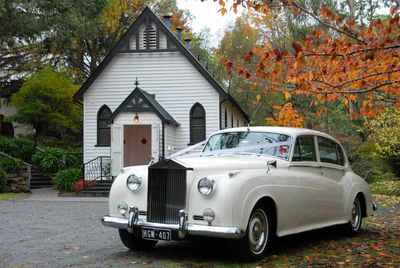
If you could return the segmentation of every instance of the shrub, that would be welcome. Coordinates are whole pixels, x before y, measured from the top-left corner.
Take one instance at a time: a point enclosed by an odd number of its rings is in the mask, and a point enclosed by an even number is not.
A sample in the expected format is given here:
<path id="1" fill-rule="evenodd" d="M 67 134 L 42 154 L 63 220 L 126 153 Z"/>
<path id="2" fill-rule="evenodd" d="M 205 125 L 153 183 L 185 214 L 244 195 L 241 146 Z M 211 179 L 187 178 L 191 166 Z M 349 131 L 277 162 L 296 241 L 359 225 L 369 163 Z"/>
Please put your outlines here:
<path id="1" fill-rule="evenodd" d="M 22 160 L 18 159 L 14 159 L 5 157 L 0 157 L 0 168 L 5 169 L 3 170 L 9 173 L 13 173 L 17 172 L 20 167 Z"/>
<path id="2" fill-rule="evenodd" d="M 42 171 L 50 173 L 55 173 L 62 169 L 63 168 L 63 164 L 61 161 L 64 150 L 56 148 L 47 148 L 43 151 L 45 152 L 40 151 L 36 152 L 32 157 L 32 160 Z"/>
<path id="3" fill-rule="evenodd" d="M 400 180 L 381 180 L 383 181 L 378 181 L 370 184 L 371 189 L 374 194 L 380 194 L 389 195 L 400 196 Z"/>
<path id="4" fill-rule="evenodd" d="M 71 151 L 74 153 L 70 154 L 67 154 L 66 161 L 67 167 L 70 168 L 81 168 L 83 160 L 83 156 L 82 151 L 81 149 Z"/>
<path id="5" fill-rule="evenodd" d="M 66 169 L 58 172 L 52 180 L 53 180 L 53 187 L 56 189 L 63 191 L 70 192 L 74 191 L 74 187 L 77 182 L 82 179 L 82 173 L 80 169 L 73 168 L 71 169 Z"/>
<path id="6" fill-rule="evenodd" d="M 372 182 L 376 181 L 383 180 L 394 177 L 393 173 L 391 171 L 390 163 L 386 160 L 376 156 L 375 152 L 375 148 L 373 142 L 367 141 L 362 144 L 353 154 L 349 156 L 351 163 L 352 168 L 354 172 L 362 177 L 364 177 L 367 172 L 371 171 L 368 177 L 368 182 Z"/>
<path id="7" fill-rule="evenodd" d="M 1 168 L 0 169 L 0 193 L 4 192 L 7 184 L 7 175 L 5 171 Z"/>
<path id="8" fill-rule="evenodd" d="M 76 193 L 78 193 L 82 191 L 83 191 L 84 187 L 84 183 L 83 185 L 84 180 L 83 179 L 79 181 L 75 184 L 74 188 Z M 85 180 L 85 183 L 86 187 L 91 187 L 95 182 L 93 181 Z"/>
<path id="9" fill-rule="evenodd" d="M 32 155 L 34 154 L 33 141 L 28 139 L 22 138 L 9 138 L 0 136 L 0 145 L 1 151 L 16 158 L 22 159 L 24 161 L 29 163 L 31 160 Z"/>

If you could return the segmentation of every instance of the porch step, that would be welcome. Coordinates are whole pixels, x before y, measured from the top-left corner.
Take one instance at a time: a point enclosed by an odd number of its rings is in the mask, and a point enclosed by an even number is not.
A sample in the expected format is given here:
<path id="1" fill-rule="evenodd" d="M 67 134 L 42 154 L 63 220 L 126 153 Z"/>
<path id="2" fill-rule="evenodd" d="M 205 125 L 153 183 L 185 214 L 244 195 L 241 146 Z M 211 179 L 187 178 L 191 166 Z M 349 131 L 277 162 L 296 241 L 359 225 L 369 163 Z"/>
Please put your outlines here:
<path id="1" fill-rule="evenodd" d="M 100 180 L 102 181 L 97 181 L 90 187 L 86 187 L 83 191 L 79 193 L 80 196 L 89 197 L 108 197 L 110 192 L 111 186 L 113 182 L 112 180 Z"/>
<path id="2" fill-rule="evenodd" d="M 51 177 L 48 176 L 39 172 L 40 171 L 33 169 L 35 170 L 32 170 L 30 186 L 31 189 L 46 188 L 51 188 L 53 185 Z"/>

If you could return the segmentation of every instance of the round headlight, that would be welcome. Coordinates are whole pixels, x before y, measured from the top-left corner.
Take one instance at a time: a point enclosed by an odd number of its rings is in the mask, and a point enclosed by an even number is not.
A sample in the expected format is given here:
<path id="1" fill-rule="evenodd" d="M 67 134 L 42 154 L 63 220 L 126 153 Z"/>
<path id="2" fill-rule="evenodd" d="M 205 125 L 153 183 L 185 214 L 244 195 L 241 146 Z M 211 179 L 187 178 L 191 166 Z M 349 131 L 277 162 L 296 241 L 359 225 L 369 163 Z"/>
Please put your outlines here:
<path id="1" fill-rule="evenodd" d="M 204 209 L 203 215 L 204 219 L 206 222 L 211 223 L 215 218 L 215 213 L 212 209 L 208 208 L 205 211 Z"/>
<path id="2" fill-rule="evenodd" d="M 118 204 L 118 210 L 120 214 L 124 216 L 128 210 L 128 204 L 126 202 L 122 201 Z"/>
<path id="3" fill-rule="evenodd" d="M 214 180 L 208 177 L 205 177 L 200 180 L 198 184 L 198 190 L 202 195 L 206 196 L 210 196 L 213 192 L 215 187 L 214 186 Z"/>
<path id="4" fill-rule="evenodd" d="M 134 173 L 127 178 L 127 185 L 128 189 L 134 192 L 140 191 L 139 190 L 142 182 L 141 178 L 137 177 Z"/>

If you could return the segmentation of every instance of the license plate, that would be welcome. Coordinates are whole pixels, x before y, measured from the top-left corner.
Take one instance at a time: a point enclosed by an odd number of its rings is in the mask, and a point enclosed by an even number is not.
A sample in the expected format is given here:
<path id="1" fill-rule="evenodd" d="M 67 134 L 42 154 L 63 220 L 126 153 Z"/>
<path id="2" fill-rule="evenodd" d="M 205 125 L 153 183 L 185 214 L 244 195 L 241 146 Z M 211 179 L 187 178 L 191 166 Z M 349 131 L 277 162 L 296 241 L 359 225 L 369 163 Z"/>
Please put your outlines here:
<path id="1" fill-rule="evenodd" d="M 144 239 L 153 240 L 157 240 L 170 241 L 171 239 L 171 232 L 170 230 L 162 229 L 151 228 L 143 227 L 142 230 L 142 238 Z"/>

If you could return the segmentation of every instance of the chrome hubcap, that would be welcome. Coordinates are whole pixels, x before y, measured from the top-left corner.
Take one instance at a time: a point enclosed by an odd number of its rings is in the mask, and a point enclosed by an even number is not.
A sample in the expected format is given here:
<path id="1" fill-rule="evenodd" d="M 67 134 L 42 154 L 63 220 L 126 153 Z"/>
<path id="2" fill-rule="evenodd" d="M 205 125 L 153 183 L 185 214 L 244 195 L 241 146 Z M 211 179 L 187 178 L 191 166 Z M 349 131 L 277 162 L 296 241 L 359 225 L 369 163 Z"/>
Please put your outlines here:
<path id="1" fill-rule="evenodd" d="M 249 222 L 249 236 L 248 234 L 250 247 L 253 253 L 257 254 L 261 253 L 264 249 L 266 245 L 268 234 L 268 224 L 267 217 L 264 211 L 260 209 L 257 209 L 253 214 Z"/>
<path id="2" fill-rule="evenodd" d="M 356 198 L 354 201 L 352 210 L 351 215 L 351 226 L 353 230 L 357 230 L 359 228 L 361 216 L 361 210 L 359 200 Z"/>

